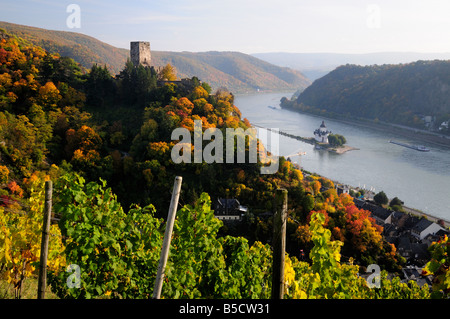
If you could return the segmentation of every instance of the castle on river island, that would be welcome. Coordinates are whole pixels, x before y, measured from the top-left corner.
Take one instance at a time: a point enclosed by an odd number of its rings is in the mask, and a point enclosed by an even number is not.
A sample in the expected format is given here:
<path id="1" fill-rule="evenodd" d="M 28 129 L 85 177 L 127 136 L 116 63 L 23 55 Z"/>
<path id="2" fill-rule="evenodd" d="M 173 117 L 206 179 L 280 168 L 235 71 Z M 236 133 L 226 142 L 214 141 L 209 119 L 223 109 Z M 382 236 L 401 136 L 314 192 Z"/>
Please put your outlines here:
<path id="1" fill-rule="evenodd" d="M 331 131 L 328 130 L 323 120 L 322 123 L 319 128 L 314 131 L 314 136 L 316 141 L 320 143 L 328 144 L 329 143 L 328 138 L 329 134 L 331 134 Z"/>

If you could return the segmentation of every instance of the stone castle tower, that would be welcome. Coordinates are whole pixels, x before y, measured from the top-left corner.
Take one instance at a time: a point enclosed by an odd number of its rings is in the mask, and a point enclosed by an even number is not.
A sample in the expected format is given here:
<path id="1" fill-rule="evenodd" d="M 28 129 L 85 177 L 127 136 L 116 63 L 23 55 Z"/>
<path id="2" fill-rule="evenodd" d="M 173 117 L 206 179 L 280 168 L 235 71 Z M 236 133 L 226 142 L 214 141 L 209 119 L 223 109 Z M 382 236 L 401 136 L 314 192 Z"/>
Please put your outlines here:
<path id="1" fill-rule="evenodd" d="M 151 59 L 150 42 L 134 41 L 136 42 L 130 42 L 130 53 L 131 61 L 134 65 L 135 66 L 142 65 L 145 67 L 151 67 Z"/>
<path id="2" fill-rule="evenodd" d="M 319 128 L 314 131 L 315 140 L 318 142 L 327 144 L 329 143 L 328 138 L 329 134 L 333 133 L 332 132 L 328 130 L 323 120 L 322 123 Z"/>

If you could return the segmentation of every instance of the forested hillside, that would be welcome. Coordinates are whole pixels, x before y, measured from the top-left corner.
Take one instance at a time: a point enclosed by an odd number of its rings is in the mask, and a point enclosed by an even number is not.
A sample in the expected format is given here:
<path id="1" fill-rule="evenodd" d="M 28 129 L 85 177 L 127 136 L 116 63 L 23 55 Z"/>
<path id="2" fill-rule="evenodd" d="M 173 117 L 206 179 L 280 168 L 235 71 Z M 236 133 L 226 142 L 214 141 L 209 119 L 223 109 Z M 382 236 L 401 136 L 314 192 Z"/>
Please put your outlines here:
<path id="1" fill-rule="evenodd" d="M 217 51 L 195 53 L 191 52 L 160 52 L 156 51 L 153 55 L 155 65 L 165 65 L 168 63 L 175 66 L 179 77 L 191 77 L 195 75 L 209 83 L 214 88 L 225 87 L 236 93 L 253 92 L 258 90 L 265 91 L 292 91 L 298 88 L 305 88 L 311 83 L 305 76 L 298 71 L 285 67 L 279 67 L 246 54 L 235 52 L 215 52 Z"/>
<path id="2" fill-rule="evenodd" d="M 430 298 L 429 289 L 418 287 L 416 283 L 401 283 L 398 277 L 388 281 L 386 271 L 398 273 L 405 261 L 396 254 L 396 248 L 381 237 L 381 230 L 368 211 L 358 209 L 349 194 L 338 195 L 331 180 L 315 175 L 304 177 L 300 168 L 280 157 L 278 171 L 268 175 L 260 175 L 261 163 L 174 163 L 170 152 L 178 140 L 172 140 L 173 129 L 184 127 L 193 135 L 195 119 L 202 122 L 202 130 L 215 127 L 223 133 L 228 128 L 250 128 L 249 122 L 242 118 L 230 92 L 225 90 L 211 91 L 210 85 L 195 78 L 183 83 L 157 84 L 157 75 L 153 69 L 125 63 L 119 77 L 112 76 L 107 68 L 93 65 L 86 74 L 73 59 L 50 53 L 10 34 L 2 32 L 0 38 L 0 279 L 4 297 L 13 289 L 15 298 L 20 298 L 23 284 L 38 274 L 44 199 L 44 181 L 54 181 L 53 199 L 55 223 L 51 226 L 48 262 L 48 276 L 52 291 L 60 298 L 149 298 L 152 293 L 174 176 L 183 176 L 180 200 L 162 294 L 163 298 L 269 298 L 271 289 L 271 267 L 272 210 L 274 191 L 281 186 L 288 191 L 287 254 L 285 273 L 287 298 Z M 213 202 L 219 197 L 237 199 L 250 210 L 236 226 L 226 224 L 214 217 Z M 446 296 L 448 270 L 440 266 L 448 262 L 448 238 L 437 244 L 427 274 L 437 274 L 441 283 L 435 287 L 439 296 Z M 377 263 L 383 271 L 381 289 L 370 289 L 358 273 L 364 273 L 369 263 Z M 69 265 L 79 266 L 80 286 L 66 284 L 71 273 L 66 271 Z"/>
<path id="3" fill-rule="evenodd" d="M 0 21 L 0 27 L 17 36 L 34 44 L 43 48 L 49 52 L 59 54 L 62 56 L 72 58 L 82 66 L 88 69 L 95 63 L 102 65 L 106 65 L 112 74 L 119 72 L 123 67 L 129 54 L 129 50 L 117 48 L 94 38 L 80 33 L 72 32 L 56 31 L 16 24 Z"/>
<path id="4" fill-rule="evenodd" d="M 284 67 L 279 67 L 251 56 L 237 52 L 179 52 L 157 51 L 152 50 L 152 66 L 163 66 L 169 63 L 176 68 L 178 78 L 189 78 L 196 76 L 207 82 L 215 89 L 223 86 L 236 93 L 254 92 L 258 90 L 265 91 L 291 91 L 308 86 L 310 82 L 301 72 Z M 4 22 L 0 22 L 0 27 L 52 53 L 56 53 L 73 59 L 84 67 L 88 69 L 95 63 L 101 66 L 105 65 L 113 75 L 119 73 L 129 56 L 129 50 L 114 47 L 89 36 L 75 32 L 55 31 Z M 142 40 L 151 42 L 151 38 Z"/>
<path id="5" fill-rule="evenodd" d="M 315 81 L 311 86 L 304 90 L 296 100 L 291 103 L 284 103 L 284 107 L 290 107 L 312 112 L 318 112 L 325 111 L 331 115 L 343 117 L 364 118 L 371 120 L 377 120 L 420 128 L 425 128 L 424 116 L 435 117 L 434 124 L 438 125 L 450 118 L 450 61 L 419 61 L 407 64 L 366 66 L 346 65 L 337 68 L 325 76 Z"/>

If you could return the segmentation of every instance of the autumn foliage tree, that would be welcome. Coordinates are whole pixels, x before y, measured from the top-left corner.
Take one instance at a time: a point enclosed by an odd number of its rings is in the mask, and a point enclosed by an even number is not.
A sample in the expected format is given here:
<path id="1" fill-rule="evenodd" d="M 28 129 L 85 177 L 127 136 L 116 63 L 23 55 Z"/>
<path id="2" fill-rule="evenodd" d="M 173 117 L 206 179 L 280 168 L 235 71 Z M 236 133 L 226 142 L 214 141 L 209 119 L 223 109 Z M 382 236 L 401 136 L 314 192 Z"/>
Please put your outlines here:
<path id="1" fill-rule="evenodd" d="M 163 81 L 177 81 L 176 68 L 169 63 L 170 64 L 168 64 L 162 68 L 158 74 L 158 80 Z"/>

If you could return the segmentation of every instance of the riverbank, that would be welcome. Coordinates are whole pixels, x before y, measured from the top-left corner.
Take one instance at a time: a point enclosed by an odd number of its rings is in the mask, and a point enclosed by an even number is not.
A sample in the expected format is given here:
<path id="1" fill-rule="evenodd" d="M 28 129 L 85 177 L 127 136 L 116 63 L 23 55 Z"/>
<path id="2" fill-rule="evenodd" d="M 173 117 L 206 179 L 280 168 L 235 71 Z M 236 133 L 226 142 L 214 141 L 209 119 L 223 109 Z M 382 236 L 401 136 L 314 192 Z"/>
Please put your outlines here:
<path id="1" fill-rule="evenodd" d="M 450 137 L 439 133 L 410 127 L 407 126 L 379 121 L 375 122 L 367 119 L 355 117 L 342 116 L 338 116 L 334 114 L 330 114 L 325 112 L 318 114 L 314 112 L 308 112 L 298 108 L 290 106 L 286 104 L 280 103 L 280 107 L 286 110 L 320 117 L 326 119 L 331 119 L 338 122 L 361 127 L 374 129 L 379 131 L 392 133 L 395 136 L 399 136 L 443 147 L 450 148 Z"/>
<path id="2" fill-rule="evenodd" d="M 402 207 L 405 212 L 418 217 L 424 217 L 429 220 L 433 222 L 438 223 L 438 221 L 442 220 L 446 228 L 450 228 L 450 221 L 449 221 L 445 219 L 436 217 L 428 214 L 416 209 L 405 206 L 402 206 Z"/>

